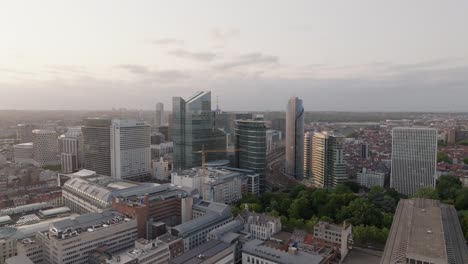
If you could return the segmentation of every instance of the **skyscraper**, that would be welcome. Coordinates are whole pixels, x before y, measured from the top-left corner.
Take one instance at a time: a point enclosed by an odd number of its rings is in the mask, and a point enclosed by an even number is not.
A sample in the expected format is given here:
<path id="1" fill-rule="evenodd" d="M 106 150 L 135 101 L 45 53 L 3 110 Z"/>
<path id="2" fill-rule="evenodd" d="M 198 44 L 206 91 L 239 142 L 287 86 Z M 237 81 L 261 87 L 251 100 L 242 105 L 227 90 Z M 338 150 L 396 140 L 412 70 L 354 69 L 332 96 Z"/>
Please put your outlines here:
<path id="1" fill-rule="evenodd" d="M 70 127 L 67 132 L 59 137 L 60 153 L 61 165 L 63 173 L 71 173 L 81 168 L 82 160 L 83 159 L 82 154 L 82 142 L 83 144 L 82 136 L 81 127 Z"/>
<path id="2" fill-rule="evenodd" d="M 36 129 L 32 131 L 33 154 L 33 158 L 36 166 L 57 165 L 60 163 L 58 157 L 58 141 L 57 132 L 50 130 Z"/>
<path id="3" fill-rule="evenodd" d="M 312 142 L 313 132 L 306 132 L 304 136 L 304 178 L 310 178 L 311 174 L 312 162 Z"/>
<path id="4" fill-rule="evenodd" d="M 343 150 L 341 140 L 341 138 L 324 132 L 315 132 L 312 137 L 312 149 L 311 153 L 312 159 L 312 166 L 311 170 L 312 174 L 312 182 L 315 187 L 326 188 L 334 188 L 337 184 L 342 183 L 348 180 L 345 164 L 343 157 Z"/>
<path id="5" fill-rule="evenodd" d="M 288 102 L 286 117 L 286 151 L 285 172 L 288 176 L 293 177 L 297 179 L 303 179 L 304 159 L 304 109 L 302 104 L 302 100 L 296 97 L 291 97 Z"/>
<path id="6" fill-rule="evenodd" d="M 94 171 L 98 174 L 109 176 L 111 175 L 110 143 L 110 133 L 111 119 L 85 119 L 82 129 L 83 139 L 83 168 Z"/>
<path id="7" fill-rule="evenodd" d="M 18 124 L 17 127 L 17 133 L 16 137 L 20 144 L 21 143 L 27 143 L 32 141 L 32 134 L 33 126 L 29 124 Z"/>
<path id="8" fill-rule="evenodd" d="M 154 121 L 156 127 L 163 126 L 164 124 L 164 104 L 159 102 L 159 103 L 156 104 L 155 123 Z"/>
<path id="9" fill-rule="evenodd" d="M 419 189 L 425 187 L 435 187 L 436 164 L 437 156 L 437 130 L 433 128 L 415 127 L 400 127 L 392 129 L 392 146 L 391 175 L 390 186 L 402 194 L 413 195 Z"/>
<path id="10" fill-rule="evenodd" d="M 150 138 L 151 127 L 142 121 L 130 120 L 124 120 L 114 119 L 110 128 L 111 176 L 114 178 L 140 181 L 151 178 L 151 161 Z"/>
<path id="11" fill-rule="evenodd" d="M 259 191 L 264 192 L 266 188 L 265 174 L 266 150 L 266 129 L 265 122 L 261 120 L 235 120 L 235 145 L 237 150 L 236 157 L 236 161 L 239 168 L 253 170 L 254 172 L 259 174 Z"/>
<path id="12" fill-rule="evenodd" d="M 200 152 L 204 144 L 206 152 L 206 161 L 211 161 L 215 160 L 226 159 L 226 154 L 222 151 L 226 149 L 226 135 L 221 131 L 214 127 L 214 113 L 211 109 L 211 92 L 207 91 L 202 91 L 196 93 L 186 100 L 180 97 L 173 97 L 173 112 L 172 135 L 174 143 L 174 160 L 173 167 L 175 170 L 182 169 L 186 169 L 202 165 L 202 156 Z M 218 152 L 209 152 L 214 150 Z"/>

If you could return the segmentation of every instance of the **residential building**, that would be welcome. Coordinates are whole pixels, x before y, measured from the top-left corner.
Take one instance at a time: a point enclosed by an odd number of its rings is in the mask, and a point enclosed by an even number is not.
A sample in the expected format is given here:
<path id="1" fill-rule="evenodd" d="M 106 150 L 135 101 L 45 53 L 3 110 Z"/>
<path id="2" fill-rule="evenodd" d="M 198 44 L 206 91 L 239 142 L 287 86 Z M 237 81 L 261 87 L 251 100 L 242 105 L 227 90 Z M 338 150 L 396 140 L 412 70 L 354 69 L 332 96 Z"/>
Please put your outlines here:
<path id="1" fill-rule="evenodd" d="M 400 193 L 411 196 L 419 189 L 425 187 L 435 187 L 435 181 L 437 158 L 437 130 L 432 128 L 414 127 L 398 127 L 392 129 L 392 149 L 391 168 L 390 187 L 394 188 Z"/>
<path id="2" fill-rule="evenodd" d="M 207 91 L 205 92 L 198 92 L 187 100 L 177 97 L 173 97 L 173 112 L 172 135 L 174 143 L 174 170 L 188 169 L 202 165 L 202 155 L 201 151 L 204 145 L 206 152 L 206 161 L 222 160 L 226 158 L 225 148 L 226 150 L 226 137 L 225 133 L 214 127 L 213 114 L 211 107 L 211 92 Z"/>
<path id="3" fill-rule="evenodd" d="M 87 264 L 89 259 L 89 254 L 99 247 L 105 245 L 108 251 L 112 253 L 127 249 L 133 245 L 138 236 L 136 219 L 131 219 L 113 210 L 107 210 L 100 213 L 91 213 L 79 216 L 75 218 L 57 222 L 51 224 L 48 231 L 38 234 L 37 237 L 43 245 L 45 263 L 56 264 Z"/>
<path id="4" fill-rule="evenodd" d="M 357 173 L 357 182 L 358 184 L 367 188 L 371 188 L 373 186 L 377 186 L 384 187 L 385 181 L 385 173 L 368 170 L 364 167 L 361 172 Z"/>
<path id="5" fill-rule="evenodd" d="M 153 160 L 152 162 L 153 174 L 153 178 L 160 181 L 165 181 L 169 180 L 170 173 L 169 168 L 169 163 L 168 161 L 163 159 L 161 156 L 159 160 Z"/>
<path id="6" fill-rule="evenodd" d="M 169 261 L 170 264 L 183 264 L 187 263 L 194 264 L 213 264 L 217 263 L 222 264 L 234 263 L 235 256 L 234 255 L 235 246 L 224 242 L 215 240 L 210 241 L 184 253 L 184 254 L 176 258 Z"/>
<path id="7" fill-rule="evenodd" d="M 252 238 L 262 240 L 268 240 L 274 235 L 281 231 L 282 226 L 280 218 L 273 217 L 265 214 L 260 214 L 246 210 L 243 210 L 236 218 L 236 220 L 241 220 L 244 224 L 244 231 L 249 233 Z"/>
<path id="8" fill-rule="evenodd" d="M 264 120 L 240 120 L 235 120 L 235 147 L 237 151 L 236 154 L 236 164 L 238 168 L 243 169 L 251 170 L 258 174 L 259 174 L 259 188 L 260 193 L 264 192 L 266 188 L 265 170 L 266 164 L 266 128 Z"/>
<path id="9" fill-rule="evenodd" d="M 55 131 L 49 130 L 36 129 L 32 131 L 33 155 L 33 159 L 36 166 L 41 167 L 49 165 L 56 165 L 60 164 L 58 157 L 58 147 L 57 134 Z"/>
<path id="10" fill-rule="evenodd" d="M 304 109 L 302 104 L 302 100 L 296 97 L 291 97 L 288 102 L 286 117 L 286 150 L 285 173 L 289 176 L 298 179 L 303 179 L 304 157 Z"/>
<path id="11" fill-rule="evenodd" d="M 310 253 L 307 251 L 300 250 L 292 245 L 288 247 L 287 251 L 275 248 L 265 244 L 265 242 L 261 240 L 255 239 L 247 242 L 243 245 L 242 250 L 242 263 L 249 264 L 293 264 L 324 264 L 324 259 L 321 255 L 314 253 Z"/>
<path id="12" fill-rule="evenodd" d="M 143 122 L 134 120 L 125 120 L 113 119 L 111 127 L 110 138 L 111 142 L 110 146 L 111 156 L 111 177 L 118 179 L 123 179 L 141 181 L 151 179 L 151 162 L 150 139 L 150 126 Z"/>
<path id="13" fill-rule="evenodd" d="M 348 181 L 348 177 L 346 173 L 346 165 L 343 158 L 342 138 L 325 132 L 315 132 L 312 137 L 312 149 L 311 153 L 312 165 L 311 171 L 312 175 L 311 179 L 314 186 L 321 188 L 333 188 L 338 184 Z"/>
<path id="14" fill-rule="evenodd" d="M 164 104 L 159 102 L 156 105 L 155 119 L 154 123 L 156 127 L 158 127 L 163 126 L 165 122 L 164 121 Z"/>
<path id="15" fill-rule="evenodd" d="M 82 152 L 83 145 L 83 141 L 82 136 L 81 127 L 73 127 L 69 128 L 67 132 L 59 137 L 59 141 L 62 173 L 71 173 L 81 169 L 82 165 L 83 157 L 83 150 Z"/>
<path id="16" fill-rule="evenodd" d="M 33 143 L 31 142 L 27 142 L 29 143 L 25 143 L 17 144 L 13 146 L 14 154 L 14 162 L 18 164 L 35 164 L 33 158 Z"/>
<path id="17" fill-rule="evenodd" d="M 432 263 L 437 264 L 447 263 L 460 264 L 468 263 L 468 248 L 465 241 L 457 213 L 454 207 L 450 205 L 442 204 L 436 200 L 416 198 L 417 199 L 401 199 L 398 204 L 382 258 L 380 264 L 401 263 Z"/>
<path id="18" fill-rule="evenodd" d="M 314 227 L 314 239 L 318 240 L 319 242 L 323 242 L 337 245 L 340 249 L 340 257 L 342 261 L 347 255 L 349 251 L 350 245 L 353 239 L 352 234 L 352 225 L 345 223 L 341 226 L 324 222 L 318 222 Z"/>
<path id="19" fill-rule="evenodd" d="M 111 175 L 111 161 L 110 138 L 110 133 L 111 119 L 85 119 L 82 129 L 83 139 L 83 168 L 94 171 L 98 174 L 109 176 Z"/>

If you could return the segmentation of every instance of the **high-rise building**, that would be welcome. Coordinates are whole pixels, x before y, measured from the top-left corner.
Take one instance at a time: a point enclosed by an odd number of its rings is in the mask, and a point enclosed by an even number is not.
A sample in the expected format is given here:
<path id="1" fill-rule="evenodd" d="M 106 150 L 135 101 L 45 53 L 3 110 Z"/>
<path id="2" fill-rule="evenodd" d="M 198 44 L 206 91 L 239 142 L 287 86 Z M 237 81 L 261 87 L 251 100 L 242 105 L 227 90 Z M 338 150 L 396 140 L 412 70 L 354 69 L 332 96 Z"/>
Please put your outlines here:
<path id="1" fill-rule="evenodd" d="M 281 144 L 282 138 L 282 133 L 281 131 L 273 130 L 267 130 L 266 133 L 266 140 L 267 150 L 267 154 L 269 154 L 281 146 L 284 146 Z"/>
<path id="2" fill-rule="evenodd" d="M 415 198 L 417 199 L 401 199 L 398 204 L 382 258 L 380 264 L 401 263 L 439 263 L 462 264 L 468 263 L 468 250 L 457 214 L 454 206 L 443 204 L 436 200 Z"/>
<path id="3" fill-rule="evenodd" d="M 34 128 L 34 126 L 27 124 L 18 124 L 17 127 L 17 132 L 16 139 L 17 139 L 19 143 L 27 143 L 32 141 L 32 131 Z"/>
<path id="4" fill-rule="evenodd" d="M 164 124 L 164 104 L 159 102 L 156 104 L 156 108 L 155 119 L 154 123 L 156 127 L 163 126 Z"/>
<path id="5" fill-rule="evenodd" d="M 312 166 L 311 170 L 312 174 L 312 182 L 315 187 L 326 188 L 334 188 L 337 184 L 342 183 L 348 180 L 343 154 L 343 150 L 341 140 L 341 138 L 324 132 L 314 132 L 312 139 Z"/>
<path id="6" fill-rule="evenodd" d="M 173 122 L 172 135 L 174 143 L 174 163 L 173 167 L 175 170 L 186 169 L 202 165 L 202 156 L 201 152 L 203 145 L 207 152 L 206 157 L 206 161 L 210 161 L 226 159 L 226 154 L 222 150 L 226 150 L 226 135 L 221 131 L 214 127 L 213 117 L 214 113 L 211 109 L 211 92 L 207 91 L 203 92 L 198 92 L 188 99 L 185 100 L 180 97 L 173 97 Z M 218 152 L 213 152 L 214 149 Z"/>
<path id="7" fill-rule="evenodd" d="M 392 148 L 391 171 L 390 186 L 402 194 L 413 195 L 419 189 L 425 187 L 435 187 L 435 183 L 437 152 L 437 130 L 432 128 L 414 127 L 400 127 L 392 129 Z"/>
<path id="8" fill-rule="evenodd" d="M 48 130 L 36 129 L 32 131 L 33 153 L 33 158 L 36 166 L 58 165 L 60 162 L 58 158 L 58 139 L 56 131 Z"/>
<path id="9" fill-rule="evenodd" d="M 94 171 L 98 174 L 110 176 L 111 174 L 110 141 L 110 133 L 111 119 L 85 119 L 82 129 L 83 139 L 83 168 Z"/>
<path id="10" fill-rule="evenodd" d="M 82 152 L 83 144 L 82 136 L 81 127 L 73 127 L 69 128 L 67 132 L 59 137 L 60 154 L 62 171 L 64 173 L 71 173 L 80 169 L 82 165 L 83 156 Z"/>
<path id="11" fill-rule="evenodd" d="M 312 142 L 313 132 L 306 132 L 304 136 L 304 178 L 309 178 L 311 177 L 312 165 Z"/>
<path id="12" fill-rule="evenodd" d="M 360 146 L 361 158 L 366 159 L 370 158 L 369 157 L 369 145 L 366 143 L 362 143 Z"/>
<path id="13" fill-rule="evenodd" d="M 302 100 L 296 97 L 291 97 L 288 102 L 286 117 L 286 152 L 285 171 L 286 175 L 299 179 L 303 179 L 304 159 L 304 109 L 302 104 Z"/>
<path id="14" fill-rule="evenodd" d="M 266 188 L 265 172 L 266 160 L 266 129 L 265 122 L 261 120 L 236 120 L 235 125 L 235 148 L 237 149 L 236 158 L 237 166 L 241 169 L 247 169 L 259 174 L 259 182 L 260 192 L 264 192 Z"/>
<path id="15" fill-rule="evenodd" d="M 151 178 L 151 161 L 150 138 L 150 126 L 141 121 L 131 120 L 125 120 L 113 119 L 111 127 L 110 138 L 111 142 L 110 146 L 111 154 L 111 175 L 113 178 L 120 179 L 135 180 L 139 181 Z"/>

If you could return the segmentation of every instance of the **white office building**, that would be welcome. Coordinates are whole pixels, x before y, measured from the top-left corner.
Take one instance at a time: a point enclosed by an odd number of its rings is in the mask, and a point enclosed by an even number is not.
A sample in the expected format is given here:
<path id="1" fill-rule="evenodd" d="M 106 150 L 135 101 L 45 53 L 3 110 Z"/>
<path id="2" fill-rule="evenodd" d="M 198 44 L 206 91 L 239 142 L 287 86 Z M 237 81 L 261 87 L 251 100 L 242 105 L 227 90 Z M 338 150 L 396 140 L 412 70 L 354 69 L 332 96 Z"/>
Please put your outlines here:
<path id="1" fill-rule="evenodd" d="M 415 127 L 397 127 L 392 130 L 392 148 L 391 171 L 390 186 L 402 194 L 413 195 L 419 189 L 425 187 L 435 187 L 437 158 L 437 130 L 433 128 Z"/>
<path id="2" fill-rule="evenodd" d="M 170 175 L 169 167 L 169 163 L 168 161 L 163 159 L 161 156 L 159 160 L 153 160 L 152 162 L 153 174 L 153 178 L 157 180 L 164 181 L 168 180 Z"/>
<path id="3" fill-rule="evenodd" d="M 361 172 L 357 173 L 357 183 L 362 186 L 369 188 L 373 186 L 377 186 L 384 187 L 385 179 L 385 173 L 381 172 L 377 172 L 363 168 Z"/>
<path id="4" fill-rule="evenodd" d="M 73 127 L 69 128 L 67 132 L 59 137 L 59 141 L 60 153 L 62 172 L 65 173 L 71 173 L 80 169 L 82 164 L 83 159 L 82 154 L 82 146 L 83 142 L 82 137 L 81 127 Z"/>
<path id="5" fill-rule="evenodd" d="M 131 120 L 120 120 L 116 119 L 112 121 L 110 136 L 111 144 L 110 143 L 111 157 L 111 177 L 118 179 L 141 180 L 148 179 L 151 175 L 151 162 L 150 139 L 150 126 L 141 121 Z"/>
<path id="6" fill-rule="evenodd" d="M 33 158 L 36 166 L 40 167 L 50 165 L 59 165 L 60 163 L 58 156 L 58 137 L 56 132 L 51 130 L 36 129 L 32 131 L 33 154 Z"/>

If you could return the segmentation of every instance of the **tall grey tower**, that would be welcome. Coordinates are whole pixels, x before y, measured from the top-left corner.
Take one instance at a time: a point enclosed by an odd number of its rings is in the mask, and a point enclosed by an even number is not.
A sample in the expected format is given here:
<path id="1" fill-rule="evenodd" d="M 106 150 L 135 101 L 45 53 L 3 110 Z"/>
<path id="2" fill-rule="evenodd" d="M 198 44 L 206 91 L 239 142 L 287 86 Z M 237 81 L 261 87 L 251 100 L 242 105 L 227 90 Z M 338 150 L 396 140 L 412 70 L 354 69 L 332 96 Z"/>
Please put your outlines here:
<path id="1" fill-rule="evenodd" d="M 437 130 L 432 128 L 416 127 L 400 127 L 392 129 L 392 146 L 391 175 L 390 186 L 402 194 L 413 195 L 419 189 L 425 187 L 435 187 L 436 164 L 437 156 Z"/>
<path id="2" fill-rule="evenodd" d="M 156 109 L 154 125 L 157 127 L 163 126 L 164 124 L 164 104 L 159 102 L 159 103 L 156 104 Z"/>
<path id="3" fill-rule="evenodd" d="M 94 171 L 98 174 L 109 176 L 111 175 L 110 141 L 110 133 L 111 119 L 85 119 L 82 129 L 83 139 L 83 168 Z"/>
<path id="4" fill-rule="evenodd" d="M 286 117 L 286 152 L 285 171 L 287 175 L 295 178 L 299 180 L 303 178 L 304 160 L 304 110 L 302 100 L 297 97 L 291 97 L 288 102 Z"/>
<path id="5" fill-rule="evenodd" d="M 211 92 L 207 91 L 202 91 L 196 93 L 191 97 L 186 100 L 180 97 L 173 97 L 173 111 L 172 134 L 174 145 L 174 156 L 173 167 L 175 170 L 182 169 L 187 169 L 202 165 L 202 156 L 200 152 L 204 145 L 207 152 L 206 157 L 206 161 L 211 161 L 215 160 L 226 159 L 226 135 L 221 131 L 215 128 L 214 123 L 214 113 L 211 109 Z M 214 150 L 218 152 L 209 152 Z"/>

